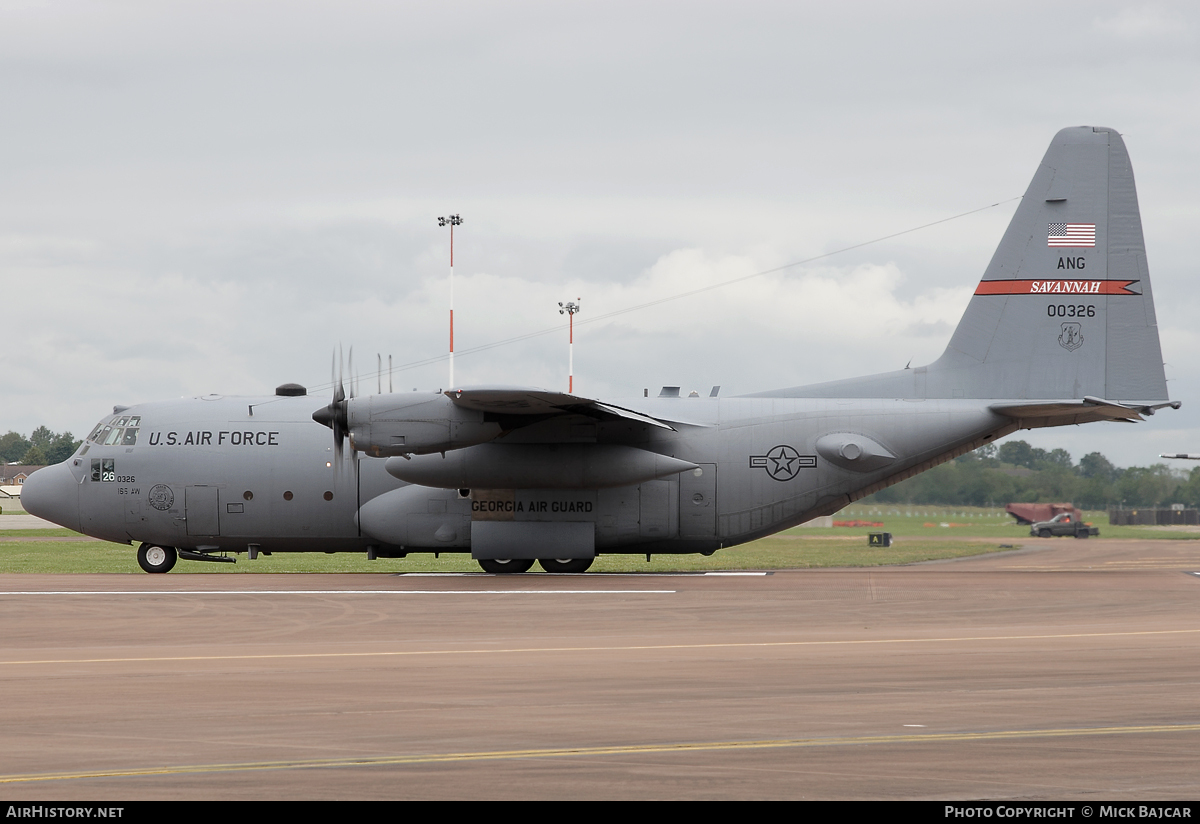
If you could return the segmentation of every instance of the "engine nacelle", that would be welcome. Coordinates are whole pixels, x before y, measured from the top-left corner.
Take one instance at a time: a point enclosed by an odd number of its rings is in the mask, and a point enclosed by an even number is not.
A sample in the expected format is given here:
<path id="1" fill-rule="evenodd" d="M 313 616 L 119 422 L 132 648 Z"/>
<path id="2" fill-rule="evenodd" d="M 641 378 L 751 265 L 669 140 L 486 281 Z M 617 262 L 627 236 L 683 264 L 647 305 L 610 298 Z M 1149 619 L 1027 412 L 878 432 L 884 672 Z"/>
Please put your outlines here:
<path id="1" fill-rule="evenodd" d="M 484 412 L 461 408 L 439 391 L 380 394 L 351 399 L 347 403 L 347 424 L 352 448 L 376 457 L 432 454 L 488 442 L 499 436 L 502 431 L 498 423 L 484 421 Z"/>
<path id="2" fill-rule="evenodd" d="M 440 455 L 426 455 L 409 459 L 391 458 L 385 464 L 386 471 L 398 479 L 423 486 L 445 488 L 518 489 L 592 489 L 628 486 L 698 468 L 695 463 L 629 446 L 608 444 L 498 444 L 479 445 Z"/>

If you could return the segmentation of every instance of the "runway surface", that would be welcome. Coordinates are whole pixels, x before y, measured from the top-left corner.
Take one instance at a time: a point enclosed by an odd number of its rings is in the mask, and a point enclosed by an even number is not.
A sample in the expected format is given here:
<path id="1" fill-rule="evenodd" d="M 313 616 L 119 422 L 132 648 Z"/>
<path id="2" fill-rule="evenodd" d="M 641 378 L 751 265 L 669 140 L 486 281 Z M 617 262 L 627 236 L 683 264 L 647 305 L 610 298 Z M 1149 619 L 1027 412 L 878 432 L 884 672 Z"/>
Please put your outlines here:
<path id="1" fill-rule="evenodd" d="M 480 798 L 858 798 L 1159 800 L 1200 798 L 1200 575 L 1200 541 L 1060 540 L 999 556 L 888 569 L 785 571 L 764 575 L 399 576 L 395 575 L 2 575 L 0 582 L 0 793 L 12 800 Z"/>

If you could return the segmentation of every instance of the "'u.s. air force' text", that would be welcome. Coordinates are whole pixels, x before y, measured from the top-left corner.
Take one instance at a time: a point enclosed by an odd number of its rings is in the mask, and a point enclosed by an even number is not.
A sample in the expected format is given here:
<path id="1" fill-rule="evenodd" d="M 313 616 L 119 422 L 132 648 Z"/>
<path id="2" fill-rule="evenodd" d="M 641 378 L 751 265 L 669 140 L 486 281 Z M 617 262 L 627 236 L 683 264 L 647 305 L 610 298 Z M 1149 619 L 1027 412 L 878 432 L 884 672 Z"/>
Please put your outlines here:
<path id="1" fill-rule="evenodd" d="M 190 431 L 183 433 L 171 431 L 164 433 L 158 431 L 150 433 L 148 445 L 187 446 L 223 445 L 242 446 L 278 446 L 279 431 Z"/>

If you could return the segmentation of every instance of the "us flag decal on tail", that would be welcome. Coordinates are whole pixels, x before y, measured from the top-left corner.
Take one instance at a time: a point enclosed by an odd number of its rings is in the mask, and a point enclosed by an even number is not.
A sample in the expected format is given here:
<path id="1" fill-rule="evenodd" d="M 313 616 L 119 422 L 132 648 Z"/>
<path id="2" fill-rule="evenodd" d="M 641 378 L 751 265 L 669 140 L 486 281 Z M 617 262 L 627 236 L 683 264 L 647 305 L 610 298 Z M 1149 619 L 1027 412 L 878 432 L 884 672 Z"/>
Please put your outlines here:
<path id="1" fill-rule="evenodd" d="M 1048 247 L 1095 247 L 1096 235 L 1095 224 L 1069 223 L 1048 223 Z"/>

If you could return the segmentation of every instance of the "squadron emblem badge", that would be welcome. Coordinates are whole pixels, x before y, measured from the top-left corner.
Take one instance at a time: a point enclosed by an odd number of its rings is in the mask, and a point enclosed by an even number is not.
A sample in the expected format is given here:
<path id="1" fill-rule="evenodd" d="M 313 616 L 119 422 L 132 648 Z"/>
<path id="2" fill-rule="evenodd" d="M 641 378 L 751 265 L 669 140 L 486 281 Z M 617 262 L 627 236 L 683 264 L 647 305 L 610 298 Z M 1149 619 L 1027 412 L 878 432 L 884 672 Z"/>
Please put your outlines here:
<path id="1" fill-rule="evenodd" d="M 174 504 L 174 498 L 172 490 L 167 485 L 159 484 L 150 489 L 147 499 L 151 507 L 160 511 L 166 511 Z"/>
<path id="2" fill-rule="evenodd" d="M 1077 349 L 1083 344 L 1084 340 L 1081 330 L 1081 324 L 1076 322 L 1068 322 L 1061 325 L 1062 330 L 1058 339 L 1059 345 L 1068 350 L 1073 351 Z"/>

